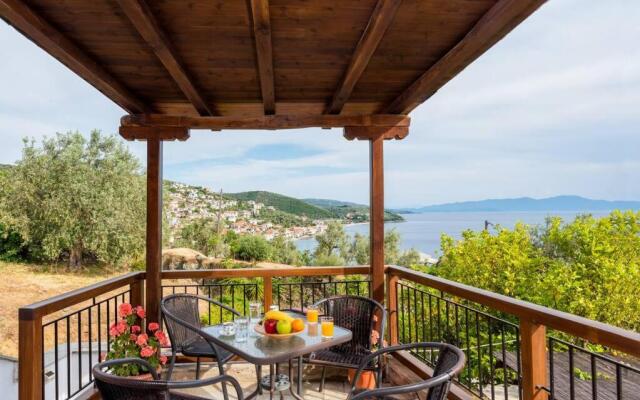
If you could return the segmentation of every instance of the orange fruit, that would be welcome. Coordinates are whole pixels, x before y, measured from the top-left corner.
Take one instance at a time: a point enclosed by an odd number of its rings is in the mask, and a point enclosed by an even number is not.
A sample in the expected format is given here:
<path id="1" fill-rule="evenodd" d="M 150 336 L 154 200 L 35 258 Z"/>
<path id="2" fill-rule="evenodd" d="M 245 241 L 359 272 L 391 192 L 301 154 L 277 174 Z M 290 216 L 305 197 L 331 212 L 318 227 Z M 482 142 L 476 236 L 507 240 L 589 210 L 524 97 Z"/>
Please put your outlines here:
<path id="1" fill-rule="evenodd" d="M 292 328 L 293 332 L 298 332 L 304 330 L 304 323 L 302 319 L 294 319 L 292 323 Z"/>

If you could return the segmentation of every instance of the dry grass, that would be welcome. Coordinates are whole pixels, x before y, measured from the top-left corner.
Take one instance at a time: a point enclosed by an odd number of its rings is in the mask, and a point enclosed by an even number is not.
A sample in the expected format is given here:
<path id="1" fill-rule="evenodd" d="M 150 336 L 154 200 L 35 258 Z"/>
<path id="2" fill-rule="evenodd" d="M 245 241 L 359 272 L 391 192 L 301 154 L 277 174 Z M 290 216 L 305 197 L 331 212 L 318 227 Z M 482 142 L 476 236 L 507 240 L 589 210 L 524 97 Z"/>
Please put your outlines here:
<path id="1" fill-rule="evenodd" d="M 14 357 L 18 356 L 18 308 L 75 289 L 91 284 L 122 273 L 91 268 L 77 272 L 70 272 L 61 267 L 0 262 L 0 354 Z"/>

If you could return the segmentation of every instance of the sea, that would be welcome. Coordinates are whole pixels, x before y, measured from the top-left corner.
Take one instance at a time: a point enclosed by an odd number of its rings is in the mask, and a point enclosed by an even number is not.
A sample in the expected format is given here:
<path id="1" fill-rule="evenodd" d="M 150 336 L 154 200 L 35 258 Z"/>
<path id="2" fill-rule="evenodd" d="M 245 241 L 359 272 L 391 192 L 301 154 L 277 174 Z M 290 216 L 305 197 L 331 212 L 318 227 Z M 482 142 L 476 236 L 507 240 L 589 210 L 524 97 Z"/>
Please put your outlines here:
<path id="1" fill-rule="evenodd" d="M 440 246 L 440 238 L 443 232 L 455 238 L 460 238 L 462 232 L 468 229 L 475 230 L 482 230 L 485 226 L 485 220 L 490 223 L 489 227 L 497 225 L 512 229 L 518 221 L 530 225 L 543 224 L 548 216 L 559 216 L 566 222 L 572 221 L 577 215 L 590 214 L 597 217 L 609 215 L 609 211 L 549 212 L 534 211 L 536 212 L 435 212 L 408 214 L 403 214 L 405 222 L 390 222 L 385 224 L 385 231 L 395 229 L 401 236 L 401 249 L 405 250 L 413 248 L 426 255 L 437 258 L 441 255 Z M 345 231 L 352 237 L 356 232 L 367 236 L 369 232 L 369 224 L 359 224 L 345 225 Z M 315 238 L 304 238 L 294 241 L 299 250 L 314 250 L 317 244 Z"/>

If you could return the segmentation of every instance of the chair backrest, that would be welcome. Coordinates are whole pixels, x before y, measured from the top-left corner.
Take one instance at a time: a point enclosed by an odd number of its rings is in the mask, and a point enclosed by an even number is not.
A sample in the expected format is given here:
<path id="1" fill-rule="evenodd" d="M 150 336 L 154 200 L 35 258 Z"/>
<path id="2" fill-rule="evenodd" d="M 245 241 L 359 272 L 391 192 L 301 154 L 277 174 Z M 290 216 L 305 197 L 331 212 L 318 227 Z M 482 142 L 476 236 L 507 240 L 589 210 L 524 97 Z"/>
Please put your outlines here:
<path id="1" fill-rule="evenodd" d="M 162 313 L 171 342 L 177 351 L 181 351 L 182 347 L 191 343 L 199 338 L 199 334 L 193 328 L 199 329 L 202 326 L 200 318 L 199 303 L 199 297 L 188 294 L 174 294 L 166 297 L 162 299 L 161 304 Z M 191 328 L 185 325 L 191 326 Z"/>
<path id="2" fill-rule="evenodd" d="M 435 368 L 434 367 L 433 377 L 440 376 L 446 374 L 451 374 L 451 378 L 459 372 L 456 368 L 462 358 L 464 361 L 464 355 L 460 355 L 461 351 L 456 351 L 456 348 L 450 345 L 441 347 L 439 353 Z M 451 379 L 430 388 L 426 397 L 426 400 L 444 400 L 448 393 L 451 382 Z"/>
<path id="3" fill-rule="evenodd" d="M 366 353 L 372 349 L 371 334 L 377 322 L 376 318 L 381 318 L 380 323 L 380 328 L 381 338 L 384 334 L 385 314 L 383 306 L 374 300 L 369 298 L 358 296 L 335 296 L 320 301 L 316 303 L 322 314 L 332 316 L 336 325 L 349 329 L 352 333 L 352 341 L 337 346 L 356 353 Z"/>
<path id="4" fill-rule="evenodd" d="M 392 396 L 412 393 L 416 393 L 427 390 L 426 400 L 443 400 L 447 398 L 452 379 L 463 369 L 465 362 L 465 355 L 460 349 L 450 344 L 431 342 L 419 342 L 421 343 L 403 344 L 384 348 L 373 353 L 363 360 L 356 374 L 349 399 L 354 400 L 377 399 L 383 399 Z M 428 350 L 438 352 L 438 358 L 431 378 L 421 381 L 399 386 L 378 388 L 361 392 L 357 392 L 355 386 L 355 382 L 368 362 L 375 357 L 379 357 L 385 354 L 403 351 L 414 351 L 419 350 L 425 351 Z"/>

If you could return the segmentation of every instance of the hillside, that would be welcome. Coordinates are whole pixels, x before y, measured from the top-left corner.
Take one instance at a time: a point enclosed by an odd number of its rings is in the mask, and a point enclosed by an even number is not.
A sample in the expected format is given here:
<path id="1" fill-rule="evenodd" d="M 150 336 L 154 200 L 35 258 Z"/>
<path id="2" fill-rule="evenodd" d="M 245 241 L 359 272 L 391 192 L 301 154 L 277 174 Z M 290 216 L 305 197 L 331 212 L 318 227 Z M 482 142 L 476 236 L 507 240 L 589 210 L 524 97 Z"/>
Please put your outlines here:
<path id="1" fill-rule="evenodd" d="M 323 219 L 336 218 L 333 214 L 327 210 L 294 198 L 266 191 L 251 191 L 247 192 L 228 194 L 225 196 L 241 201 L 252 201 L 262 203 L 268 207 L 272 207 L 280 211 L 299 216 L 304 216 L 311 219 Z"/>
<path id="2" fill-rule="evenodd" d="M 586 198 L 578 196 L 567 195 L 538 199 L 527 197 L 507 199 L 492 199 L 477 201 L 450 203 L 400 210 L 396 212 L 493 212 L 526 211 L 607 211 L 618 209 L 623 210 L 640 210 L 640 201 L 618 201 L 596 200 Z"/>
<path id="3" fill-rule="evenodd" d="M 305 202 L 325 209 L 331 212 L 334 216 L 334 218 L 345 219 L 354 223 L 363 222 L 367 222 L 369 219 L 369 208 L 368 206 L 351 202 L 345 202 L 336 200 L 324 199 L 304 199 Z M 384 218 L 386 222 L 400 222 L 405 220 L 401 215 L 385 209 L 385 216 Z"/>

